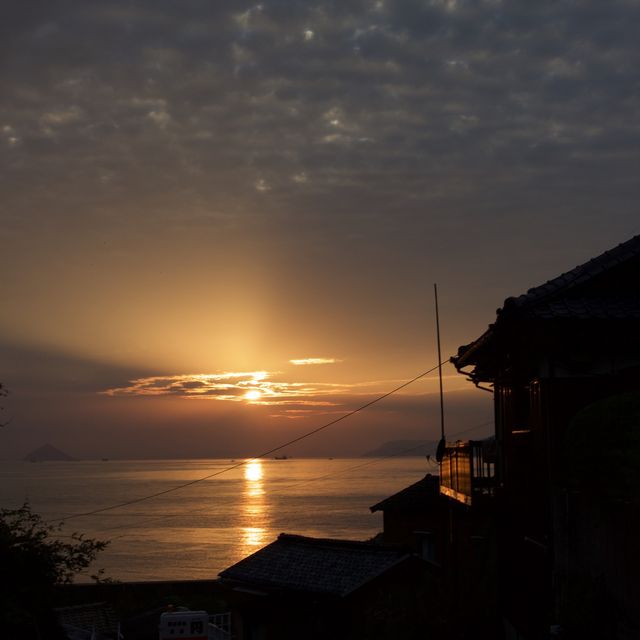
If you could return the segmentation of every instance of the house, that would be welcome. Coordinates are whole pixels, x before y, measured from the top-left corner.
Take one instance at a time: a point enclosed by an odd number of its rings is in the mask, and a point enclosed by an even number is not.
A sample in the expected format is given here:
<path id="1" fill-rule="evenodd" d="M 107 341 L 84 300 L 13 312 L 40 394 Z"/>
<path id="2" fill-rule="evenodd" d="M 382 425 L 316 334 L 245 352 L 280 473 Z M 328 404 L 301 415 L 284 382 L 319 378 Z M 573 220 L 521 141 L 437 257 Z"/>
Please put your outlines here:
<path id="1" fill-rule="evenodd" d="M 238 640 L 273 639 L 322 638 L 363 640 L 370 639 L 423 638 L 425 625 L 430 624 L 424 604 L 430 597 L 425 576 L 429 568 L 420 558 L 401 547 L 344 540 L 314 538 L 281 533 L 275 541 L 220 573 L 220 582 L 227 587 L 233 618 L 233 626 Z"/>
<path id="2" fill-rule="evenodd" d="M 370 507 L 372 514 L 379 511 L 383 512 L 383 542 L 412 548 L 426 560 L 437 564 L 441 562 L 440 554 L 443 548 L 442 539 L 444 535 L 440 510 L 444 499 L 439 492 L 439 477 L 428 473 L 420 480 Z"/>
<path id="3" fill-rule="evenodd" d="M 495 637 L 495 587 L 496 579 L 494 567 L 496 563 L 494 527 L 491 510 L 470 509 L 465 505 L 449 499 L 440 489 L 440 478 L 428 473 L 424 478 L 371 507 L 372 512 L 383 511 L 383 543 L 400 544 L 412 549 L 429 564 L 429 599 L 423 603 L 432 621 L 439 620 L 438 624 L 430 624 L 428 637 L 434 640 L 441 638 L 464 637 L 466 633 L 476 637 Z"/>
<path id="4" fill-rule="evenodd" d="M 640 619 L 638 615 L 640 563 L 637 542 L 640 530 L 640 235 L 518 297 L 507 298 L 486 332 L 469 344 L 461 347 L 452 362 L 471 382 L 494 393 L 495 441 L 447 443 L 441 458 L 441 490 L 462 523 L 474 514 L 489 516 L 497 542 L 496 611 L 507 638 L 532 640 L 549 636 L 550 629 L 562 630 L 564 637 L 640 638 Z M 469 548 L 468 535 L 451 533 L 449 544 L 455 548 Z"/>

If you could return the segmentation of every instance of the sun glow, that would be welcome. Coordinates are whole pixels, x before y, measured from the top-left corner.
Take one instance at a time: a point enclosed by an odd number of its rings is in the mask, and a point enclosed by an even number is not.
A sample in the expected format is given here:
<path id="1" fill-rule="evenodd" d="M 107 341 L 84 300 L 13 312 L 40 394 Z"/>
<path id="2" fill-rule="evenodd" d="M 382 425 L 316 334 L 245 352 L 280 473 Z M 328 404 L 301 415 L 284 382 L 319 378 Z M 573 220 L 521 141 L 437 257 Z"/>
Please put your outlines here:
<path id="1" fill-rule="evenodd" d="M 244 476 L 247 481 L 252 482 L 259 482 L 262 478 L 263 475 L 262 470 L 262 463 L 258 460 L 254 460 L 246 464 L 244 471 Z"/>
<path id="2" fill-rule="evenodd" d="M 259 400 L 262 396 L 262 392 L 256 389 L 251 389 L 244 394 L 245 399 L 249 400 L 250 401 L 254 401 Z"/>

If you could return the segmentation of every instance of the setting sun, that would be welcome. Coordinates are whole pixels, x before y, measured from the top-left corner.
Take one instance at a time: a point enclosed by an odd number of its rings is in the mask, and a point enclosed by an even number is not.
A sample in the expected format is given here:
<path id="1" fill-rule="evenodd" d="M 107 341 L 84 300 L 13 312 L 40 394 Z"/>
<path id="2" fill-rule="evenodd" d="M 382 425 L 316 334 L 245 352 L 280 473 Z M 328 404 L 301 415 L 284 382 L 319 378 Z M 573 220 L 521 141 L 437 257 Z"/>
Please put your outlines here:
<path id="1" fill-rule="evenodd" d="M 250 401 L 254 401 L 260 399 L 262 396 L 262 392 L 256 389 L 254 389 L 247 391 L 244 395 L 245 399 L 249 400 Z"/>

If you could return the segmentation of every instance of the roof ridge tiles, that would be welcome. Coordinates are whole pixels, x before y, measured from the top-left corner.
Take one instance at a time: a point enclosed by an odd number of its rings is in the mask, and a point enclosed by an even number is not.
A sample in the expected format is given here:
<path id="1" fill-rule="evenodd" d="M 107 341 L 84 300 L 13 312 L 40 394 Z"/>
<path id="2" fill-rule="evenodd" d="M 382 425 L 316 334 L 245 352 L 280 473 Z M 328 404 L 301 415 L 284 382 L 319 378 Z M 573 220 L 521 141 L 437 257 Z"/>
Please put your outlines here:
<path id="1" fill-rule="evenodd" d="M 636 235 L 624 242 L 581 264 L 538 286 L 529 288 L 525 294 L 508 297 L 505 301 L 505 306 L 516 306 L 521 307 L 538 303 L 548 297 L 576 286 L 613 267 L 640 256 L 640 235 Z"/>
<path id="2" fill-rule="evenodd" d="M 321 545 L 340 547 L 351 547 L 369 549 L 369 548 L 380 549 L 386 549 L 367 541 L 343 539 L 331 538 L 322 538 L 306 536 L 299 534 L 292 534 L 283 532 L 278 535 L 277 541 L 300 542 L 298 543 L 307 544 L 311 546 L 323 546 Z"/>

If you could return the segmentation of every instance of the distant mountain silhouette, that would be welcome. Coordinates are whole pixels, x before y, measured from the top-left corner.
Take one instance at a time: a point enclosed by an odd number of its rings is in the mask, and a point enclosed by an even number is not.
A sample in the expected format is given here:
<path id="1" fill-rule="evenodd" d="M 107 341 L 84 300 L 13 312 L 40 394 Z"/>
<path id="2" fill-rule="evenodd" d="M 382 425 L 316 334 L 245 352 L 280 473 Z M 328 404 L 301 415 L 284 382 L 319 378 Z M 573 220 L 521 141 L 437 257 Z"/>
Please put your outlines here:
<path id="1" fill-rule="evenodd" d="M 50 461 L 73 461 L 76 459 L 48 443 L 35 449 L 24 458 L 25 461 L 35 462 Z"/>
<path id="2" fill-rule="evenodd" d="M 435 455 L 437 445 L 437 441 L 425 440 L 395 440 L 386 442 L 374 449 L 362 455 L 362 457 L 377 457 L 394 456 L 401 457 Z"/>

